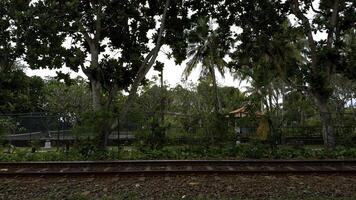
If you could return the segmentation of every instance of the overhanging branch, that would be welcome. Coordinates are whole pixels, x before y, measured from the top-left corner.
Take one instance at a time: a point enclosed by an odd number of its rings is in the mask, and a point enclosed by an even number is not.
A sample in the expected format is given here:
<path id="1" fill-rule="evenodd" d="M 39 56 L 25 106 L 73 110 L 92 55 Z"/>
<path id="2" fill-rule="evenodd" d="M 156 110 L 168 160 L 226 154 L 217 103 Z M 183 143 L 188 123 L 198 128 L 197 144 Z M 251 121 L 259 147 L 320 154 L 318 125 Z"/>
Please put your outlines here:
<path id="1" fill-rule="evenodd" d="M 133 101 L 134 101 L 139 84 L 142 82 L 148 72 L 152 67 L 158 55 L 158 53 L 162 45 L 162 40 L 163 34 L 165 27 L 165 23 L 170 0 L 166 0 L 164 10 L 162 16 L 161 23 L 155 48 L 154 47 L 148 55 L 147 55 L 139 69 L 138 74 L 133 83 L 128 97 L 124 104 L 124 105 L 120 113 L 120 121 L 124 121 Z M 112 126 L 113 129 L 116 126 Z"/>

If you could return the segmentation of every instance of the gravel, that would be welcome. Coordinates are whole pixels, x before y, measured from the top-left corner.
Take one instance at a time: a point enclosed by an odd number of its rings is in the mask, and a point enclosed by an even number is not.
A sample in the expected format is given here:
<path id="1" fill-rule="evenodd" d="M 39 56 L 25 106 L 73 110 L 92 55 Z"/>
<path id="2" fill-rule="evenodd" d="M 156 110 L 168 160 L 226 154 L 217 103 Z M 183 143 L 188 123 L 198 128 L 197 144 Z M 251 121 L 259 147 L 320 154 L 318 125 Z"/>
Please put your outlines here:
<path id="1" fill-rule="evenodd" d="M 30 177 L 0 178 L 0 199 L 12 200 L 19 199 L 83 199 L 81 200 L 90 199 L 321 199 L 356 199 L 356 175 L 243 175 L 178 175 L 176 176 L 134 176 L 78 177 Z"/>

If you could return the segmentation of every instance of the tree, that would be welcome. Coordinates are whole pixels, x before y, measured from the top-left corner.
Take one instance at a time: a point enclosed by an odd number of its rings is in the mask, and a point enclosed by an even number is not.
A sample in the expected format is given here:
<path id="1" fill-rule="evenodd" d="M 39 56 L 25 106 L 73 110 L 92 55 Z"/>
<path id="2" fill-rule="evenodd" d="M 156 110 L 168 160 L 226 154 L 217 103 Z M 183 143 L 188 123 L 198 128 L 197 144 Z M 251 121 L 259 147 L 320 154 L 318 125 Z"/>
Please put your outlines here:
<path id="1" fill-rule="evenodd" d="M 14 113 L 37 112 L 42 110 L 43 102 L 43 91 L 44 81 L 39 77 L 29 77 L 23 72 L 24 66 L 21 65 L 19 61 L 25 50 L 23 43 L 24 38 L 20 36 L 22 34 L 21 30 L 16 28 L 22 23 L 21 21 L 21 13 L 25 13 L 29 9 L 27 5 L 28 1 L 14 0 L 15 1 L 7 0 L 2 0 L 0 3 L 0 113 L 5 114 Z"/>
<path id="2" fill-rule="evenodd" d="M 222 113 L 228 113 L 237 108 L 241 107 L 244 103 L 247 100 L 245 95 L 237 88 L 233 87 L 226 86 L 224 87 L 220 87 L 219 90 L 221 95 Z"/>
<path id="3" fill-rule="evenodd" d="M 332 94 L 331 78 L 337 71 L 342 72 L 343 65 L 347 62 L 347 57 L 341 52 L 344 41 L 341 39 L 347 31 L 351 29 L 355 25 L 356 19 L 353 14 L 355 5 L 355 1 L 338 1 L 340 0 L 331 1 L 321 0 L 319 6 L 319 11 L 316 11 L 310 1 L 300 2 L 297 0 L 293 0 L 289 2 L 291 12 L 296 16 L 300 23 L 300 27 L 303 32 L 305 37 L 308 42 L 308 50 L 306 53 L 308 60 L 304 65 L 308 70 L 307 75 L 305 73 L 306 81 L 309 85 L 307 90 L 312 96 L 319 111 L 323 127 L 323 133 L 324 143 L 327 148 L 332 149 L 335 147 L 335 141 L 334 130 L 330 111 L 327 104 Z M 313 31 L 327 31 L 327 36 L 326 40 L 316 41 L 313 35 Z M 305 13 L 309 8 L 313 9 L 317 14 L 311 24 Z"/>
<path id="4" fill-rule="evenodd" d="M 279 135 L 278 130 L 282 126 L 284 119 L 284 107 L 281 106 L 281 101 L 284 101 L 284 94 L 287 90 L 287 89 L 283 81 L 279 78 L 277 73 L 275 69 L 269 64 L 267 64 L 261 60 L 256 60 L 255 65 L 248 67 L 244 66 L 238 69 L 238 73 L 235 73 L 238 78 L 243 80 L 247 80 L 250 85 L 245 88 L 248 89 L 244 92 L 249 95 L 248 99 L 247 108 L 253 112 L 262 112 L 266 118 L 268 122 L 268 137 L 272 145 L 276 144 Z"/>
<path id="5" fill-rule="evenodd" d="M 208 23 L 207 19 L 201 18 L 199 20 L 195 30 L 193 30 L 192 36 L 189 41 L 188 51 L 187 55 L 189 58 L 187 65 L 183 73 L 186 78 L 191 74 L 192 70 L 196 68 L 200 62 L 202 65 L 202 69 L 201 74 L 203 75 L 210 74 L 212 81 L 214 90 L 215 102 L 215 112 L 219 113 L 221 110 L 221 104 L 218 93 L 218 89 L 215 71 L 216 68 L 220 74 L 224 77 L 224 70 L 226 63 L 223 59 L 224 54 L 219 46 L 218 39 L 220 37 L 217 32 L 212 30 L 211 24 L 206 24 Z"/>
<path id="6" fill-rule="evenodd" d="M 163 12 L 159 31 L 155 47 L 152 50 L 147 56 L 138 71 L 136 79 L 134 80 L 132 85 L 130 91 L 129 95 L 121 112 L 121 121 L 126 119 L 127 112 L 128 112 L 131 106 L 131 105 L 135 98 L 137 90 L 140 84 L 144 79 L 149 70 L 150 70 L 155 62 L 158 55 L 160 49 L 163 44 L 162 40 L 163 34 L 165 28 L 165 24 L 168 8 L 170 1 L 171 0 L 166 0 L 166 1 Z"/>
<path id="7" fill-rule="evenodd" d="M 342 112 L 349 107 L 352 108 L 354 101 L 356 90 L 356 82 L 347 78 L 348 77 L 346 77 L 339 74 L 333 76 L 331 81 L 333 86 L 333 94 L 331 98 L 331 103 L 333 104 L 332 108 L 334 112 Z"/>
<path id="8" fill-rule="evenodd" d="M 154 63 L 159 49 L 162 45 L 161 41 L 164 28 L 164 16 L 159 30 L 152 38 L 148 37 L 147 32 L 155 29 L 155 17 L 167 12 L 169 0 L 167 0 L 165 5 L 160 4 L 156 1 L 139 1 L 135 0 L 129 1 L 94 1 L 74 0 L 63 3 L 56 0 L 35 1 L 29 4 L 29 9 L 21 15 L 22 23 L 16 27 L 22 31 L 23 44 L 26 46 L 25 59 L 32 69 L 47 68 L 53 69 L 60 68 L 65 65 L 75 71 L 82 70 L 90 81 L 93 108 L 94 112 L 111 112 L 113 100 L 119 90 L 127 90 L 131 84 L 131 93 L 136 93 L 137 88 L 142 82 L 148 70 Z M 110 126 L 114 123 L 114 119 L 108 119 L 98 135 L 98 145 L 102 148 L 106 146 L 106 139 L 110 131 Z M 148 46 L 150 40 L 156 40 L 156 47 L 150 50 Z M 114 56 L 107 55 L 103 52 L 107 49 L 117 52 Z M 65 47 L 62 43 L 70 41 L 70 47 Z M 59 74 L 64 78 L 69 75 Z M 131 102 L 130 97 L 126 101 Z"/>
<path id="9" fill-rule="evenodd" d="M 59 114 L 68 122 L 75 124 L 79 123 L 83 114 L 92 111 L 91 100 L 89 91 L 89 85 L 80 76 L 75 79 L 69 85 L 63 82 L 53 79 L 47 81 L 44 87 L 45 104 L 43 109 L 48 112 L 56 114 Z"/>
<path id="10" fill-rule="evenodd" d="M 345 43 L 345 36 L 355 24 L 355 17 L 352 13 L 355 5 L 354 1 L 320 1 L 319 10 L 315 10 L 311 1 L 304 1 L 292 0 L 284 2 L 261 0 L 254 2 L 241 2 L 241 9 L 245 9 L 246 12 L 234 20 L 243 30 L 238 40 L 242 43 L 237 47 L 239 52 L 239 59 L 237 66 L 241 66 L 243 60 L 251 66 L 261 58 L 268 58 L 266 64 L 273 66 L 277 70 L 280 77 L 293 88 L 303 91 L 308 95 L 308 97 L 313 99 L 318 110 L 323 127 L 323 135 L 325 147 L 332 150 L 335 146 L 335 140 L 332 121 L 329 109 L 327 105 L 332 93 L 331 78 L 334 73 L 344 73 L 353 68 L 350 51 L 345 51 L 344 47 Z M 318 32 L 327 32 L 327 38 L 324 40 L 316 41 L 313 34 Z M 294 25 L 290 24 L 286 18 L 290 15 L 296 16 L 298 24 Z M 306 12 L 314 11 L 316 14 L 312 20 L 307 17 Z"/>
<path id="11" fill-rule="evenodd" d="M 11 68 L 4 72 L 0 73 L 0 114 L 22 113 L 35 112 L 39 112 L 43 111 L 44 97 L 44 81 L 39 77 L 35 76 L 29 77 L 23 72 L 22 68 L 17 65 L 12 64 Z"/>
<path id="12" fill-rule="evenodd" d="M 2 0 L 0 3 L 0 73 L 5 73 L 12 70 L 13 67 L 16 68 L 18 63 L 16 61 L 22 54 L 24 50 L 22 43 L 22 39 L 20 36 L 21 32 L 15 28 L 19 22 L 19 13 L 26 11 L 27 7 L 26 5 L 23 5 L 21 1 Z"/>

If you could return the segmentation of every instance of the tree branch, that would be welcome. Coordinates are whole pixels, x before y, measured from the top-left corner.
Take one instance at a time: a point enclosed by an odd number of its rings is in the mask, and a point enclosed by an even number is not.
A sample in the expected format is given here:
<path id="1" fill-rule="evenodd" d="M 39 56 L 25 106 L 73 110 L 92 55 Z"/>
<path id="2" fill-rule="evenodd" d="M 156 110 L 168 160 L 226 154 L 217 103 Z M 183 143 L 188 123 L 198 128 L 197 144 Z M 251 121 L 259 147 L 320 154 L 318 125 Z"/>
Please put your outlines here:
<path id="1" fill-rule="evenodd" d="M 302 12 L 299 7 L 299 1 L 297 0 L 292 0 L 291 7 L 291 9 L 293 13 L 298 19 L 302 21 L 303 28 L 308 40 L 308 42 L 311 52 L 312 66 L 312 70 L 315 70 L 317 65 L 318 60 L 317 57 L 316 44 L 312 34 L 312 28 L 309 22 L 309 20 Z"/>
<path id="2" fill-rule="evenodd" d="M 305 91 L 303 92 L 309 93 L 310 91 L 308 87 L 304 85 L 299 85 L 293 82 L 290 78 L 285 78 L 287 79 L 284 79 L 287 83 L 288 84 L 293 88 L 299 89 L 301 91 Z"/>
<path id="3" fill-rule="evenodd" d="M 96 15 L 97 19 L 96 17 L 95 28 L 95 35 L 94 40 L 97 45 L 99 44 L 101 36 L 102 26 L 101 20 L 102 18 L 102 13 L 101 9 L 102 7 L 100 2 L 96 9 Z"/>
<path id="4" fill-rule="evenodd" d="M 87 77 L 88 75 L 88 79 L 91 80 L 92 76 L 89 69 L 88 69 L 83 65 L 85 64 L 81 64 L 81 68 L 83 72 Z"/>
<path id="5" fill-rule="evenodd" d="M 120 121 L 124 121 L 132 103 L 136 95 L 137 90 L 139 85 L 145 77 L 148 72 L 151 68 L 156 60 L 159 50 L 163 44 L 161 43 L 165 26 L 166 17 L 168 8 L 169 6 L 170 0 L 166 0 L 166 1 L 161 21 L 161 23 L 155 48 L 149 53 L 140 67 L 138 74 L 133 83 L 128 97 L 124 104 L 123 108 L 121 111 Z"/>
<path id="6" fill-rule="evenodd" d="M 85 41 L 89 44 L 90 48 L 92 48 L 93 42 L 93 40 L 89 35 L 85 29 L 84 26 L 80 20 L 79 23 L 79 31 L 83 34 Z"/>
<path id="7" fill-rule="evenodd" d="M 328 29 L 330 30 L 328 31 L 327 44 L 328 48 L 330 48 L 332 47 L 334 32 L 335 34 L 336 25 L 338 17 L 339 7 L 339 2 L 340 1 L 336 0 L 334 2 L 332 14 L 330 21 L 330 27 Z"/>
<path id="8" fill-rule="evenodd" d="M 314 8 L 312 2 L 314 1 L 312 0 L 310 2 L 312 10 L 313 10 L 313 12 L 323 15 L 325 15 L 325 13 L 321 11 L 319 11 L 315 9 Z"/>

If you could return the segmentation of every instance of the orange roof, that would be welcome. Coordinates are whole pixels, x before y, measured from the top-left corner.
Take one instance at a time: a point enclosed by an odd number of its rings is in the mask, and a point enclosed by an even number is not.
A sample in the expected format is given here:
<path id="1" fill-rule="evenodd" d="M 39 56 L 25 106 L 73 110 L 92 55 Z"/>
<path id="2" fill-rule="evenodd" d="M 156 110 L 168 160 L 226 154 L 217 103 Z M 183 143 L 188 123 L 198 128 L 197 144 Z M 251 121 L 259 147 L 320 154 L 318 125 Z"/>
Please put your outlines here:
<path id="1" fill-rule="evenodd" d="M 244 106 L 242 107 L 241 107 L 237 109 L 230 112 L 229 113 L 229 114 L 233 114 L 235 118 L 236 117 L 242 117 L 246 116 L 241 114 L 245 114 L 247 113 L 246 111 L 246 107 Z M 258 111 L 257 111 L 254 113 L 258 116 L 262 116 L 264 114 L 262 113 Z"/>
<path id="2" fill-rule="evenodd" d="M 230 112 L 228 113 L 232 114 L 245 113 L 246 109 L 247 108 L 243 106 L 243 107 L 237 109 Z"/>

